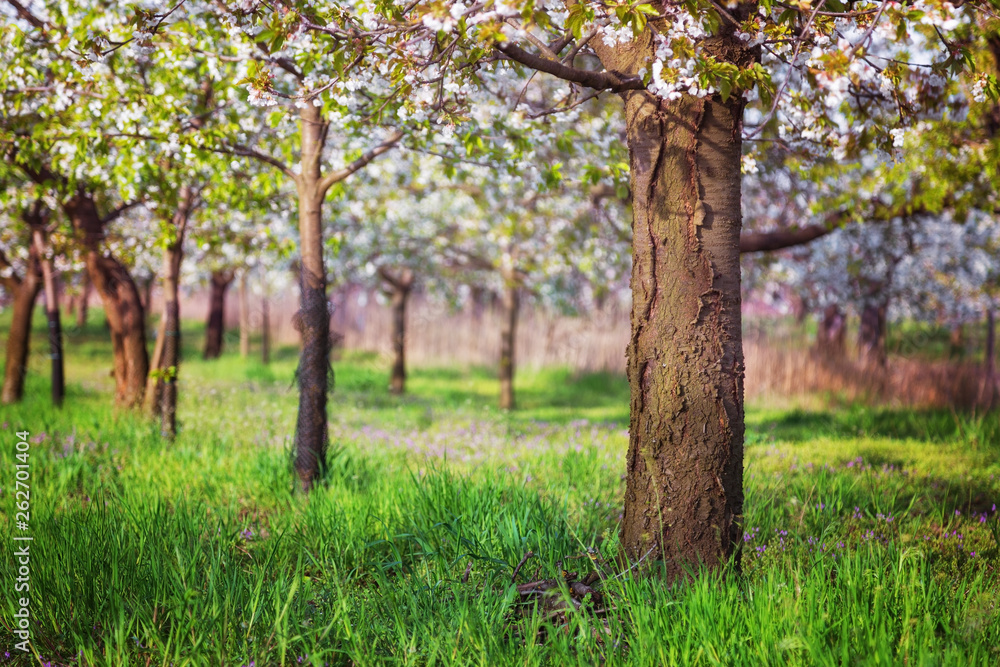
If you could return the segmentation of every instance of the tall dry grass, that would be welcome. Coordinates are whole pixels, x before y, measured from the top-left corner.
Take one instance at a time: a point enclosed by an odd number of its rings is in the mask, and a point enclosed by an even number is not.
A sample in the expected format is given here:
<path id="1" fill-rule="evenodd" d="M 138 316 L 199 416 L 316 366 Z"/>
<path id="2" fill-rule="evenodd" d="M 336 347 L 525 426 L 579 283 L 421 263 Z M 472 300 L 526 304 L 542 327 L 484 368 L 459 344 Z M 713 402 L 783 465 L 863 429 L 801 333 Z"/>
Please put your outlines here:
<path id="1" fill-rule="evenodd" d="M 980 364 L 922 360 L 891 356 L 886 369 L 866 367 L 855 358 L 850 340 L 845 355 L 834 358 L 816 353 L 802 327 L 776 326 L 754 313 L 744 335 L 747 396 L 752 399 L 781 399 L 818 396 L 840 400 L 915 407 L 975 407 L 982 390 L 985 375 Z M 628 308 L 617 303 L 577 316 L 568 316 L 525 305 L 519 317 L 516 342 L 516 363 L 523 367 L 561 366 L 584 372 L 625 373 L 625 351 L 630 329 Z M 418 293 L 412 297 L 407 314 L 407 363 L 418 366 L 453 365 L 495 365 L 499 357 L 502 313 L 495 307 L 471 307 L 460 311 Z M 332 328 L 344 348 L 374 352 L 388 356 L 391 351 L 391 310 L 372 292 L 356 286 L 335 291 L 330 299 L 333 305 Z M 296 294 L 286 294 L 270 299 L 271 337 L 278 344 L 296 344 L 299 337 L 291 322 L 297 307 Z M 207 295 L 195 293 L 182 304 L 185 317 L 203 319 L 207 316 Z M 231 289 L 225 324 L 230 330 L 239 327 L 235 291 Z M 259 298 L 251 309 L 251 326 L 258 329 L 261 320 Z"/>
<path id="2" fill-rule="evenodd" d="M 919 408 L 941 407 L 970 408 L 977 407 L 985 378 L 985 374 L 980 364 L 922 360 L 890 357 L 886 368 L 869 367 L 849 356 L 831 357 L 807 348 L 789 348 L 757 339 L 744 340 L 747 372 L 745 385 L 747 397 L 777 399 L 820 395 L 847 402 L 860 402 Z"/>

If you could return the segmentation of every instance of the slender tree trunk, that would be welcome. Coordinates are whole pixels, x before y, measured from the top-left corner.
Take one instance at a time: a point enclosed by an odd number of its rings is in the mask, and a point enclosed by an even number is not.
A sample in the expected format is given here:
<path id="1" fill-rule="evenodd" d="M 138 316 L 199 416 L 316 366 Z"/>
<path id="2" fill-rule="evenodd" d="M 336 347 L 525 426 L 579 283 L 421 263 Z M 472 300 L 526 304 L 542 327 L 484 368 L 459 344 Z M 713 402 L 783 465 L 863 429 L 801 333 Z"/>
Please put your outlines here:
<path id="1" fill-rule="evenodd" d="M 114 357 L 115 403 L 123 407 L 141 407 L 149 366 L 146 344 L 144 311 L 139 291 L 127 268 L 102 249 L 104 226 L 92 198 L 81 192 L 65 202 L 63 206 L 75 229 L 82 234 L 86 251 L 86 265 L 92 284 L 101 297 L 111 336 Z"/>
<path id="2" fill-rule="evenodd" d="M 25 377 L 26 379 L 30 347 L 30 336 L 33 312 L 37 297 L 42 287 L 37 249 L 32 245 L 29 249 L 29 260 L 25 274 L 22 279 L 12 278 L 5 279 L 5 286 L 13 298 L 13 313 L 7 340 L 5 370 L 2 394 L 2 404 L 8 404 L 18 402 L 23 398 Z"/>
<path id="3" fill-rule="evenodd" d="M 190 186 L 185 186 L 180 189 L 178 205 L 173 217 L 174 239 L 164 250 L 163 281 L 163 342 L 161 364 L 160 403 L 161 437 L 172 440 L 176 437 L 177 383 L 179 373 L 181 340 L 179 300 L 179 287 L 180 271 L 183 258 L 183 246 L 186 229 L 193 205 L 195 193 Z"/>
<path id="4" fill-rule="evenodd" d="M 176 275 L 164 279 L 164 341 L 162 365 L 162 385 L 160 396 L 161 437 L 173 440 L 176 434 L 177 384 L 181 332 L 179 324 L 180 318 L 178 293 Z M 182 252 L 178 249 L 178 255 Z"/>
<path id="5" fill-rule="evenodd" d="M 996 364 L 996 319 L 995 310 L 991 305 L 986 312 L 986 329 L 984 359 L 984 378 L 979 399 L 979 405 L 986 409 L 991 409 L 996 406 L 999 391 Z"/>
<path id="6" fill-rule="evenodd" d="M 85 327 L 87 320 L 89 301 L 89 294 L 91 285 L 88 271 L 84 271 L 81 278 L 81 286 L 79 295 L 77 296 L 75 316 L 76 318 L 76 328 L 81 329 Z"/>
<path id="7" fill-rule="evenodd" d="M 393 349 L 394 359 L 392 369 L 390 385 L 390 391 L 395 394 L 401 394 L 405 393 L 406 371 L 405 355 L 406 325 L 406 308 L 410 293 L 408 288 L 398 287 L 394 289 L 392 300 L 393 316 Z"/>
<path id="8" fill-rule="evenodd" d="M 845 352 L 846 316 L 839 306 L 831 304 L 824 309 L 823 316 L 819 323 L 817 331 L 816 349 L 819 354 L 828 358 L 835 359 L 842 358 Z"/>
<path id="9" fill-rule="evenodd" d="M 266 293 L 262 299 L 261 310 L 261 333 L 262 337 L 261 344 L 261 360 L 263 364 L 269 364 L 270 360 L 270 349 L 271 345 L 270 336 L 269 302 Z"/>
<path id="10" fill-rule="evenodd" d="M 965 355 L 965 328 L 963 323 L 957 323 L 950 328 L 949 337 L 949 358 L 961 360 Z"/>
<path id="11" fill-rule="evenodd" d="M 394 356 L 390 381 L 390 392 L 399 395 L 405 392 L 406 371 L 405 354 L 406 330 L 406 311 L 413 284 L 414 276 L 410 269 L 406 269 L 396 275 L 391 274 L 387 269 L 380 269 L 380 274 L 388 286 L 391 298 L 393 328 L 392 343 Z"/>
<path id="12" fill-rule="evenodd" d="M 885 328 L 886 308 L 885 304 L 866 304 L 862 310 L 858 338 L 859 359 L 865 366 L 884 368 L 887 362 L 886 347 L 886 332 Z"/>
<path id="13" fill-rule="evenodd" d="M 469 308 L 474 322 L 478 325 L 482 319 L 484 307 L 484 303 L 486 299 L 486 291 L 483 287 L 476 285 L 470 285 L 469 300 Z"/>
<path id="14" fill-rule="evenodd" d="M 247 272 L 243 271 L 240 276 L 238 288 L 240 326 L 240 356 L 245 359 L 249 356 L 250 348 L 250 309 L 248 289 Z"/>
<path id="15" fill-rule="evenodd" d="M 149 328 L 149 318 L 152 311 L 152 295 L 154 284 L 156 280 L 155 273 L 144 280 L 142 284 L 142 301 L 144 312 L 144 325 L 148 331 Z"/>
<path id="16" fill-rule="evenodd" d="M 323 194 L 320 183 L 321 178 L 320 161 L 327 129 L 318 109 L 307 103 L 300 111 L 301 147 L 301 168 L 298 181 L 300 265 L 300 308 L 297 319 L 301 337 L 300 359 L 298 369 L 299 401 L 296 431 L 296 449 L 295 466 L 301 490 L 307 493 L 326 470 L 325 456 L 328 440 L 326 411 L 330 376 L 330 316 L 326 291 L 326 273 L 323 259 L 322 220 Z"/>
<path id="17" fill-rule="evenodd" d="M 33 240 L 38 254 L 42 272 L 44 287 L 51 365 L 51 393 L 52 401 L 55 406 L 61 406 L 65 395 L 65 387 L 61 319 L 61 312 L 59 307 L 54 273 L 51 262 L 48 258 L 47 254 L 45 234 L 41 228 L 36 227 L 33 231 Z"/>
<path id="18" fill-rule="evenodd" d="M 629 561 L 660 560 L 668 581 L 683 577 L 687 567 L 719 567 L 738 554 L 743 510 L 744 364 L 741 331 L 740 248 L 741 214 L 741 134 L 742 102 L 734 97 L 727 102 L 685 96 L 675 102 L 661 101 L 642 91 L 624 94 L 633 199 L 633 302 L 627 367 L 631 390 L 630 429 L 624 514 L 621 525 L 622 550 Z"/>
<path id="19" fill-rule="evenodd" d="M 807 300 L 800 294 L 795 293 L 792 298 L 792 311 L 795 322 L 799 326 L 803 325 L 808 314 L 809 310 Z"/>
<path id="20" fill-rule="evenodd" d="M 516 331 L 520 302 L 518 287 L 513 275 L 505 276 L 505 284 L 502 299 L 503 318 L 501 333 L 501 347 L 499 367 L 500 393 L 499 407 L 504 410 L 513 410 L 515 406 L 514 378 L 515 370 L 515 351 Z"/>
<path id="21" fill-rule="evenodd" d="M 160 376 L 163 366 L 162 362 L 166 331 L 166 318 L 162 314 L 158 324 L 154 349 L 150 364 L 150 369 L 158 372 L 149 374 L 144 397 L 144 410 L 152 417 L 159 419 L 162 401 L 161 395 L 162 383 Z"/>
<path id="22" fill-rule="evenodd" d="M 223 349 L 225 318 L 225 299 L 228 289 L 234 278 L 233 271 L 216 271 L 212 273 L 210 284 L 211 287 L 209 309 L 206 327 L 206 338 L 203 359 L 217 359 L 221 354 Z"/>

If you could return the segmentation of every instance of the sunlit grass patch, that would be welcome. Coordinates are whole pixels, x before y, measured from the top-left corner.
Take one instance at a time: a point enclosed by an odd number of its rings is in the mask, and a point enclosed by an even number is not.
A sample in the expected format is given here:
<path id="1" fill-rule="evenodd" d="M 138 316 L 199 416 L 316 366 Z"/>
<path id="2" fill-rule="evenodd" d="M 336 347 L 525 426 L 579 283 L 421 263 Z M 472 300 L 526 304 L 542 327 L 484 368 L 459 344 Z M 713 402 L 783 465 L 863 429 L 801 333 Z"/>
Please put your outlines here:
<path id="1" fill-rule="evenodd" d="M 332 446 L 325 481 L 308 499 L 294 495 L 289 457 L 295 413 L 294 354 L 267 366 L 243 363 L 233 354 L 211 363 L 191 356 L 182 370 L 179 439 L 168 445 L 142 417 L 114 411 L 108 394 L 76 380 L 61 412 L 50 408 L 40 368 L 30 377 L 27 401 L 3 410 L 0 426 L 32 431 L 33 594 L 38 601 L 33 632 L 38 657 L 59 665 L 629 664 L 633 665 L 996 664 L 1000 659 L 1000 512 L 1000 458 L 990 437 L 968 440 L 971 428 L 989 436 L 996 418 L 858 408 L 823 412 L 749 407 L 742 570 L 703 575 L 672 588 L 615 564 L 627 436 L 627 386 L 618 378 L 547 369 L 524 373 L 522 409 L 507 415 L 495 409 L 495 382 L 487 369 L 414 369 L 406 398 L 388 395 L 385 368 L 376 357 L 343 355 L 330 405 Z M 535 578 L 568 586 L 566 572 L 581 577 L 599 564 L 601 603 L 565 613 L 539 599 L 522 600 L 515 586 Z M 108 363 L 107 356 L 70 357 L 72 378 Z M 15 564 L 8 552 L 0 566 L 9 581 Z M 512 582 L 513 571 L 529 551 L 532 555 Z M 10 512 L 0 522 L 9 536 Z"/>

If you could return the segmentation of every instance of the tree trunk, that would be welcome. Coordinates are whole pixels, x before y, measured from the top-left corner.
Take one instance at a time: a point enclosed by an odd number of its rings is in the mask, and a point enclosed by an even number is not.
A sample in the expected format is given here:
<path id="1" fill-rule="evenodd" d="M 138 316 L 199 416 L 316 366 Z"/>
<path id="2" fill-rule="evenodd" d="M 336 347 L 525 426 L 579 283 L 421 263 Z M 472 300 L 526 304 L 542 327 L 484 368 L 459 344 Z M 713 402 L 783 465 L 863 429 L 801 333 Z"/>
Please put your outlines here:
<path id="1" fill-rule="evenodd" d="M 809 312 L 809 305 L 806 298 L 802 296 L 802 294 L 794 291 L 791 296 L 791 307 L 793 316 L 796 324 L 800 326 L 804 324 L 806 318 Z"/>
<path id="2" fill-rule="evenodd" d="M 996 321 L 995 310 L 991 305 L 986 311 L 986 329 L 984 359 L 984 377 L 978 404 L 985 409 L 991 409 L 996 406 L 1000 390 L 996 368 Z"/>
<path id="3" fill-rule="evenodd" d="M 965 356 L 965 328 L 963 323 L 957 323 L 950 328 L 949 339 L 949 359 L 955 359 L 962 360 Z"/>
<path id="4" fill-rule="evenodd" d="M 515 406 L 515 396 L 513 383 L 515 371 L 515 347 L 517 320 L 519 312 L 520 301 L 517 284 L 512 276 L 505 276 L 505 284 L 502 299 L 503 316 L 501 334 L 501 347 L 499 367 L 500 393 L 499 407 L 504 410 L 513 410 Z"/>
<path id="5" fill-rule="evenodd" d="M 323 194 L 320 183 L 320 161 L 326 134 L 326 126 L 317 107 L 307 103 L 300 111 L 301 131 L 301 168 L 298 181 L 300 265 L 300 309 L 296 318 L 301 336 L 300 358 L 298 368 L 299 401 L 295 443 L 296 447 L 295 466 L 301 490 L 307 493 L 326 470 L 325 456 L 327 445 L 327 401 L 329 386 L 330 342 L 330 316 L 326 291 L 326 276 L 323 258 L 322 225 Z"/>
<path id="6" fill-rule="evenodd" d="M 157 372 L 149 374 L 144 397 L 144 410 L 152 417 L 159 419 L 162 402 L 161 394 L 162 384 L 159 371 L 162 370 L 163 353 L 166 334 L 166 317 L 161 315 L 157 331 L 153 354 L 150 364 L 150 369 Z"/>
<path id="7" fill-rule="evenodd" d="M 245 359 L 249 356 L 250 348 L 250 309 L 247 279 L 247 272 L 243 271 L 240 277 L 238 289 L 240 328 L 240 356 Z"/>
<path id="8" fill-rule="evenodd" d="M 633 199 L 633 301 L 627 367 L 631 390 L 630 429 L 624 513 L 621 526 L 622 550 L 629 561 L 660 560 L 667 580 L 681 578 L 689 567 L 719 567 L 738 555 L 743 510 L 744 364 L 741 331 L 740 242 L 741 218 L 741 132 L 742 102 L 734 96 L 727 102 L 685 96 L 674 102 L 660 100 L 643 91 L 624 94 Z"/>
<path id="9" fill-rule="evenodd" d="M 156 278 L 155 274 L 149 276 L 142 281 L 142 301 L 144 312 L 144 325 L 148 331 L 149 325 L 149 317 L 152 310 L 152 294 L 154 285 Z"/>
<path id="10" fill-rule="evenodd" d="M 176 434 L 177 384 L 180 345 L 179 302 L 176 276 L 164 278 L 164 342 L 162 363 L 162 384 L 160 394 L 161 437 L 173 440 Z M 178 248 L 177 255 L 182 252 Z"/>
<path id="11" fill-rule="evenodd" d="M 216 271 L 212 273 L 210 283 L 211 287 L 209 309 L 206 327 L 206 336 L 203 359 L 215 359 L 221 356 L 223 348 L 225 319 L 224 321 L 226 293 L 234 278 L 233 271 Z"/>
<path id="12" fill-rule="evenodd" d="M 885 321 L 886 315 L 886 304 L 866 304 L 862 310 L 858 338 L 859 359 L 863 365 L 871 367 L 884 368 L 887 362 Z"/>
<path id="13" fill-rule="evenodd" d="M 62 405 L 65 394 L 64 366 L 61 324 L 61 313 L 58 302 L 54 273 L 51 262 L 48 258 L 47 254 L 45 234 L 41 228 L 37 227 L 33 231 L 33 240 L 38 254 L 42 272 L 44 288 L 51 364 L 51 395 L 53 404 L 58 407 Z"/>
<path id="14" fill-rule="evenodd" d="M 13 299 L 13 310 L 6 348 L 5 372 L 2 393 L 2 403 L 7 404 L 18 402 L 23 398 L 24 388 L 29 356 L 32 318 L 35 304 L 42 285 L 37 251 L 33 245 L 29 247 L 29 262 L 23 279 L 9 278 L 5 280 L 5 286 L 10 292 Z"/>
<path id="15" fill-rule="evenodd" d="M 388 286 L 391 297 L 393 327 L 392 342 L 394 359 L 391 372 L 390 385 L 391 393 L 399 395 L 405 392 L 406 371 L 405 354 L 406 328 L 406 309 L 412 289 L 414 277 L 413 272 L 409 269 L 403 270 L 400 274 L 394 275 L 385 269 L 380 269 L 379 273 Z"/>
<path id="16" fill-rule="evenodd" d="M 148 352 L 146 348 L 145 323 L 144 313 L 139 291 L 127 268 L 101 249 L 104 235 L 104 223 L 98 214 L 93 199 L 82 192 L 64 202 L 63 207 L 75 229 L 82 234 L 86 251 L 86 265 L 91 282 L 101 297 L 111 336 L 114 359 L 115 403 L 122 407 L 141 407 L 149 366 Z"/>
<path id="17" fill-rule="evenodd" d="M 163 296 L 164 306 L 162 326 L 163 335 L 162 356 L 160 363 L 160 372 L 161 378 L 159 396 L 160 405 L 161 437 L 172 440 L 176 437 L 177 379 L 179 374 L 181 338 L 179 303 L 179 282 L 181 265 L 183 260 L 183 246 L 186 229 L 193 205 L 194 193 L 191 187 L 185 186 L 180 189 L 178 205 L 173 217 L 174 239 L 164 250 L 163 281 Z"/>
<path id="18" fill-rule="evenodd" d="M 824 309 L 823 316 L 818 326 L 817 332 L 816 349 L 821 355 L 831 359 L 843 358 L 845 349 L 846 317 L 838 305 L 832 304 Z"/>
<path id="19" fill-rule="evenodd" d="M 261 360 L 263 364 L 269 364 L 270 360 L 270 346 L 271 348 L 270 333 L 269 302 L 266 293 L 262 299 L 261 310 Z"/>
<path id="20" fill-rule="evenodd" d="M 84 271 L 81 280 L 81 286 L 79 295 L 77 297 L 75 314 L 76 320 L 76 327 L 78 330 L 85 327 L 87 319 L 89 302 L 89 294 L 91 285 L 88 272 Z"/>

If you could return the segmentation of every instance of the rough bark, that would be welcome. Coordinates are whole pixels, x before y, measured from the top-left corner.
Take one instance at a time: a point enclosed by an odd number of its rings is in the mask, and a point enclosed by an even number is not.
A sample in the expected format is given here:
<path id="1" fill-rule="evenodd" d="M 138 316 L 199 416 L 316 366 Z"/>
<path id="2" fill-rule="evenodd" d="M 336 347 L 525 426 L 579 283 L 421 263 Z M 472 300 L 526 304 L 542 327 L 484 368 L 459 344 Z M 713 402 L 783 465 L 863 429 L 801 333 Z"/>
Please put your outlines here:
<path id="1" fill-rule="evenodd" d="M 831 358 L 842 358 L 845 352 L 846 316 L 837 304 L 830 304 L 824 309 L 823 316 L 818 325 L 816 345 L 815 350 L 823 356 Z"/>
<path id="2" fill-rule="evenodd" d="M 741 127 L 743 104 L 739 96 L 664 100 L 643 91 L 627 91 L 623 94 L 633 200 L 633 250 L 631 338 L 626 352 L 631 401 L 624 515 L 621 524 L 621 548 L 628 561 L 661 561 L 663 575 L 670 581 L 680 578 L 693 566 L 719 567 L 738 557 L 743 509 L 744 365 L 741 330 L 740 254 L 741 212 Z M 654 49 L 649 30 L 630 45 L 609 47 L 598 37 L 593 44 L 606 70 L 628 77 L 646 64 Z M 758 55 L 734 36 L 731 26 L 701 45 L 718 59 L 748 67 Z M 755 8 L 743 3 L 733 10 L 739 20 Z"/>
<path id="3" fill-rule="evenodd" d="M 29 248 L 29 262 L 23 277 L 12 276 L 4 280 L 4 285 L 13 298 L 12 318 L 7 337 L 5 371 L 1 400 L 4 405 L 20 401 L 23 397 L 30 347 L 30 332 L 35 303 L 42 286 L 37 250 L 32 244 Z"/>
<path id="4" fill-rule="evenodd" d="M 245 358 L 249 357 L 250 347 L 250 310 L 247 275 L 245 271 L 241 273 L 238 288 L 239 310 L 240 346 L 240 357 Z"/>
<path id="5" fill-rule="evenodd" d="M 321 184 L 320 160 L 327 129 L 316 107 L 308 103 L 300 110 L 301 152 L 301 171 L 298 179 L 300 266 L 300 309 L 296 319 L 301 336 L 301 346 L 298 370 L 299 402 L 297 418 L 295 467 L 301 490 L 308 493 L 325 471 L 327 442 L 327 399 L 329 386 L 330 320 L 326 290 L 326 275 L 323 257 L 322 228 L 322 205 L 324 193 Z"/>
<path id="6" fill-rule="evenodd" d="M 210 281 L 210 295 L 209 308 L 206 326 L 206 334 L 203 359 L 215 359 L 222 355 L 224 342 L 225 304 L 226 295 L 229 287 L 234 279 L 234 274 L 232 270 L 213 271 Z"/>
<path id="7" fill-rule="evenodd" d="M 515 372 L 515 351 L 516 331 L 520 302 L 519 288 L 513 277 L 508 275 L 505 279 L 505 285 L 502 298 L 503 317 L 501 327 L 501 345 L 499 365 L 500 395 L 499 407 L 504 410 L 513 410 L 516 404 L 515 393 L 513 384 Z"/>
<path id="8" fill-rule="evenodd" d="M 88 194 L 80 192 L 63 202 L 63 209 L 82 238 L 86 253 L 86 264 L 91 283 L 101 297 L 111 336 L 114 359 L 115 401 L 119 407 L 141 407 L 149 366 L 146 344 L 144 312 L 139 291 L 127 268 L 102 248 L 105 223 L 98 214 L 94 201 Z"/>
<path id="9" fill-rule="evenodd" d="M 65 395 L 65 385 L 63 351 L 61 323 L 61 313 L 58 302 L 54 271 L 52 263 L 47 256 L 46 232 L 38 225 L 33 230 L 33 241 L 38 255 L 42 273 L 45 297 L 45 307 L 47 323 L 51 366 L 51 396 L 54 406 L 61 406 Z"/>
<path id="10" fill-rule="evenodd" d="M 406 331 L 406 312 L 408 301 L 412 291 L 414 276 L 412 270 L 406 269 L 396 275 L 385 269 L 380 267 L 379 274 L 387 285 L 391 300 L 393 331 L 392 335 L 393 361 L 390 379 L 390 392 L 397 395 L 405 393 L 406 371 L 405 353 Z"/>
<path id="11" fill-rule="evenodd" d="M 887 362 L 886 345 L 886 304 L 870 303 L 864 306 L 862 310 L 858 338 L 859 359 L 863 365 L 875 368 L 884 368 Z"/>

